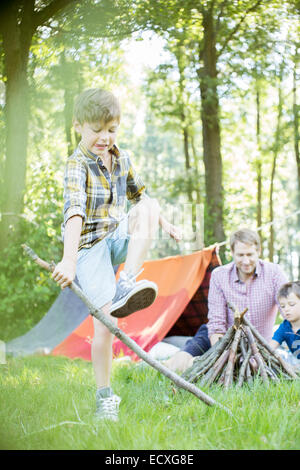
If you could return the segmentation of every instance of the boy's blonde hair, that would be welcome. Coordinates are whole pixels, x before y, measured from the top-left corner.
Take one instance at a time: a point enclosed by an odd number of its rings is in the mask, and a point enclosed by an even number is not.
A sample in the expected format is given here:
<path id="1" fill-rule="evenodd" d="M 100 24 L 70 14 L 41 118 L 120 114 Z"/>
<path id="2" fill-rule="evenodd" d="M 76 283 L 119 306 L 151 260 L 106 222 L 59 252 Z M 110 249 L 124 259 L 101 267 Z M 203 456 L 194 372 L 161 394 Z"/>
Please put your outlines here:
<path id="1" fill-rule="evenodd" d="M 233 233 L 232 234 L 230 238 L 230 247 L 233 253 L 234 249 L 234 246 L 237 241 L 247 244 L 254 244 L 256 247 L 258 251 L 260 251 L 261 245 L 260 238 L 257 232 L 251 230 L 247 228 L 243 228 Z"/>
<path id="2" fill-rule="evenodd" d="M 279 290 L 277 297 L 278 299 L 281 298 L 286 298 L 288 297 L 290 293 L 294 293 L 300 300 L 300 281 L 293 281 L 283 284 Z"/>
<path id="3" fill-rule="evenodd" d="M 109 91 L 99 88 L 95 88 L 91 89 L 88 89 L 82 92 L 76 99 L 74 105 L 73 120 L 82 125 L 86 122 L 88 123 L 103 122 L 106 124 L 114 119 L 120 122 L 121 112 L 120 104 L 117 98 Z"/>

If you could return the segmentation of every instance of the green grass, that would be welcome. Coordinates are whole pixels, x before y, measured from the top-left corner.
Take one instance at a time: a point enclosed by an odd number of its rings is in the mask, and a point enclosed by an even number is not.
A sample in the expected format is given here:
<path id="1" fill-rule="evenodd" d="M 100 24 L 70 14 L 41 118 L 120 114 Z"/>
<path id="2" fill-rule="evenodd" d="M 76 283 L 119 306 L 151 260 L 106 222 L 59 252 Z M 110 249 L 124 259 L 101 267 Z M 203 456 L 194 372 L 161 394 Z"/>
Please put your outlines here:
<path id="1" fill-rule="evenodd" d="M 204 391 L 231 410 L 234 417 L 215 407 L 209 407 L 188 392 L 174 390 L 170 381 L 149 367 L 137 367 L 133 364 L 115 362 L 113 368 L 112 385 L 116 393 L 122 397 L 119 422 L 106 424 L 94 420 L 95 402 L 95 382 L 91 363 L 83 361 L 51 356 L 45 357 L 34 356 L 26 358 L 9 359 L 7 364 L 0 366 L 0 449 L 52 450 L 57 449 L 156 450 L 237 449 L 300 449 L 300 380 L 264 386 L 257 380 L 250 389 L 247 385 L 241 389 L 234 387 L 227 391 L 216 386 Z"/>

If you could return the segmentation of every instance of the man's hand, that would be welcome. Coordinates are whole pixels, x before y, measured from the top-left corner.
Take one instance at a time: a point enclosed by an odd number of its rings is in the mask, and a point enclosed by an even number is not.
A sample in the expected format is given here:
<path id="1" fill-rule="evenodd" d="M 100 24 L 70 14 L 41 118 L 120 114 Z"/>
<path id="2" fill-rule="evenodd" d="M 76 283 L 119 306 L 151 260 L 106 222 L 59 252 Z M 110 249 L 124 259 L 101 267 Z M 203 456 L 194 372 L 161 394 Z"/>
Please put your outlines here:
<path id="1" fill-rule="evenodd" d="M 211 346 L 212 346 L 220 340 L 224 335 L 220 333 L 221 334 L 217 333 L 211 335 L 210 340 Z"/>
<path id="2" fill-rule="evenodd" d="M 67 287 L 72 283 L 75 278 L 76 268 L 76 261 L 70 258 L 63 258 L 61 262 L 57 264 L 54 271 L 53 272 L 52 277 L 61 287 L 63 289 Z"/>
<path id="3" fill-rule="evenodd" d="M 163 364 L 171 370 L 174 371 L 181 373 L 188 369 L 192 365 L 194 358 L 192 355 L 184 351 L 179 351 L 173 356 L 169 359 L 163 362 Z"/>

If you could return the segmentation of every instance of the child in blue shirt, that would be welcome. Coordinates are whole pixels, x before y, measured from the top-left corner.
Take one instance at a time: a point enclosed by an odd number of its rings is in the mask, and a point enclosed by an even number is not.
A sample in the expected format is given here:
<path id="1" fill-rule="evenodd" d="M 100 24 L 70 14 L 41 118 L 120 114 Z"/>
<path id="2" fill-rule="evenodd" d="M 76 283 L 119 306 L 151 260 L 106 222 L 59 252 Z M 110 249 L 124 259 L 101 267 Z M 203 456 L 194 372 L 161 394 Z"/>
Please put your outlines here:
<path id="1" fill-rule="evenodd" d="M 289 352 L 285 358 L 289 362 L 293 365 L 300 367 L 300 281 L 293 282 L 288 282 L 281 287 L 278 293 L 278 300 L 285 319 L 276 330 L 270 343 L 272 347 L 276 349 L 285 341 L 289 349 Z"/>

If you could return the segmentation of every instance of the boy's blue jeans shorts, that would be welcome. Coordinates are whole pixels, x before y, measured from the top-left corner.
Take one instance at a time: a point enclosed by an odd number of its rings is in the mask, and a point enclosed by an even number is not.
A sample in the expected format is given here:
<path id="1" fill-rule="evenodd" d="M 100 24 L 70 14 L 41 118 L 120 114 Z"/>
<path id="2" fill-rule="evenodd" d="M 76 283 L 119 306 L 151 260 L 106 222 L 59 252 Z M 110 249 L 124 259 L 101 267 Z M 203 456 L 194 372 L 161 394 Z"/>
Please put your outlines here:
<path id="1" fill-rule="evenodd" d="M 116 283 L 115 274 L 113 266 L 123 263 L 126 259 L 129 240 L 130 236 L 128 232 L 128 215 L 120 223 L 117 229 L 95 244 L 90 248 L 84 248 L 79 251 L 77 262 L 76 275 L 82 289 L 92 303 L 98 308 L 100 308 L 112 300 L 115 294 L 116 288 Z"/>

